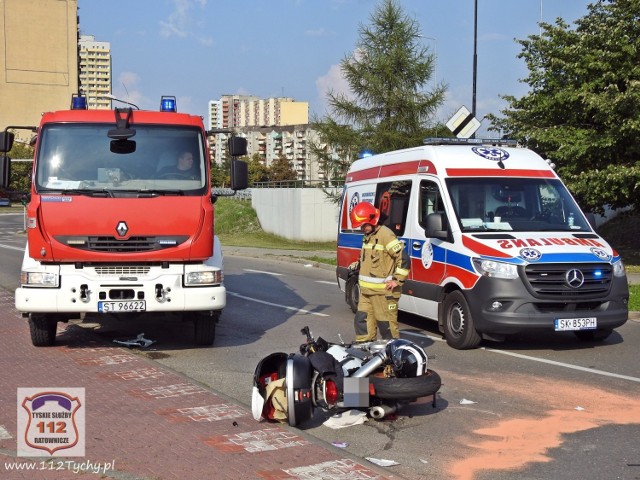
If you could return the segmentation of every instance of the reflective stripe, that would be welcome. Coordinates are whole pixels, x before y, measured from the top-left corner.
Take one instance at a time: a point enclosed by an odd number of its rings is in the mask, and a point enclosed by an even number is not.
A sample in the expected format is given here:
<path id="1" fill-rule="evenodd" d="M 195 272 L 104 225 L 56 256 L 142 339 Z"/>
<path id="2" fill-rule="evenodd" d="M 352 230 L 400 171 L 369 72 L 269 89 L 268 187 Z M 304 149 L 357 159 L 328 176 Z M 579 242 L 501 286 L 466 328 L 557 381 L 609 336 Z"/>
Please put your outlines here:
<path id="1" fill-rule="evenodd" d="M 367 288 L 375 290 L 385 290 L 386 288 L 386 284 L 382 283 L 372 283 L 361 280 L 359 280 L 359 286 L 362 288 Z"/>
<path id="2" fill-rule="evenodd" d="M 396 239 L 394 239 L 385 246 L 386 250 L 389 251 L 396 253 L 403 249 L 404 245 L 403 244 L 400 240 Z"/>
<path id="3" fill-rule="evenodd" d="M 361 275 L 359 277 L 359 283 L 361 282 L 365 282 L 373 284 L 382 284 L 388 279 L 384 278 L 376 277 L 372 277 Z"/>
<path id="4" fill-rule="evenodd" d="M 362 248 L 364 249 L 371 250 L 379 250 L 383 251 L 384 249 L 385 248 L 381 245 L 377 244 L 363 244 Z"/>
<path id="5" fill-rule="evenodd" d="M 396 268 L 395 273 L 399 275 L 406 276 L 409 274 L 409 270 L 407 269 L 400 268 Z"/>

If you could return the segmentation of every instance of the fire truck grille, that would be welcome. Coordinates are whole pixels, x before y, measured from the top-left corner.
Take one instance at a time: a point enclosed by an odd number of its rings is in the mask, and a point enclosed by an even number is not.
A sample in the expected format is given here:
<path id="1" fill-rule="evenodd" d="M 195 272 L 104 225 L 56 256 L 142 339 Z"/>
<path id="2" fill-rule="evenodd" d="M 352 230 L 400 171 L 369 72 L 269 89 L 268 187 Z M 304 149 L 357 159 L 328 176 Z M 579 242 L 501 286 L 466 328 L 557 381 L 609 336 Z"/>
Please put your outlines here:
<path id="1" fill-rule="evenodd" d="M 608 293 L 612 282 L 613 270 L 611 264 L 531 264 L 525 267 L 526 279 L 530 287 L 539 298 L 571 299 L 587 297 L 598 297 Z"/>
<path id="2" fill-rule="evenodd" d="M 133 236 L 123 240 L 107 236 L 90 236 L 86 237 L 70 236 L 59 236 L 55 239 L 69 247 L 83 250 L 99 252 L 120 253 L 129 253 L 153 251 L 176 247 L 188 240 L 189 236 Z"/>
<path id="3" fill-rule="evenodd" d="M 146 266 L 134 265 L 128 266 L 124 265 L 112 266 L 107 265 L 105 266 L 95 266 L 94 269 L 97 275 L 104 276 L 142 276 L 148 274 L 151 268 L 150 266 Z"/>

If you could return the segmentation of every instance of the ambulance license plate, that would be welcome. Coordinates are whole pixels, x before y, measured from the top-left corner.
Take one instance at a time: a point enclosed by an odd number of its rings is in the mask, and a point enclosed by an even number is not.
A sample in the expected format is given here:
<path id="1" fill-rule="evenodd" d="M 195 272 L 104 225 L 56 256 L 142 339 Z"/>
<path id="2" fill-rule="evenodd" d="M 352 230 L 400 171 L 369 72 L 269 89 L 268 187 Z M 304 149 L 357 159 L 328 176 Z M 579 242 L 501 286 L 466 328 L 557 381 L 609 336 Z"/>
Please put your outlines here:
<path id="1" fill-rule="evenodd" d="M 134 301 L 98 301 L 98 310 L 100 313 L 123 312 L 139 312 L 146 311 L 146 300 L 138 300 Z"/>
<path id="2" fill-rule="evenodd" d="M 555 331 L 571 331 L 588 330 L 597 329 L 597 317 L 588 317 L 586 318 L 580 318 L 558 319 L 554 319 L 554 327 Z"/>

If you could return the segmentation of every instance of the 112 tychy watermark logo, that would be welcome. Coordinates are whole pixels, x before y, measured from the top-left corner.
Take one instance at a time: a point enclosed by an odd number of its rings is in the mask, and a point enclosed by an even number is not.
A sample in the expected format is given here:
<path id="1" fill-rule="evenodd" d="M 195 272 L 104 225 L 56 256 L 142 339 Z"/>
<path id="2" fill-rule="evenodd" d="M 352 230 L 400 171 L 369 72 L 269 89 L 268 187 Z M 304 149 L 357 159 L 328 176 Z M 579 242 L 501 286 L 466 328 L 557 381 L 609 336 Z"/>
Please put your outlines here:
<path id="1" fill-rule="evenodd" d="M 17 388 L 17 419 L 18 433 L 17 438 L 18 456 L 85 456 L 85 388 Z"/>

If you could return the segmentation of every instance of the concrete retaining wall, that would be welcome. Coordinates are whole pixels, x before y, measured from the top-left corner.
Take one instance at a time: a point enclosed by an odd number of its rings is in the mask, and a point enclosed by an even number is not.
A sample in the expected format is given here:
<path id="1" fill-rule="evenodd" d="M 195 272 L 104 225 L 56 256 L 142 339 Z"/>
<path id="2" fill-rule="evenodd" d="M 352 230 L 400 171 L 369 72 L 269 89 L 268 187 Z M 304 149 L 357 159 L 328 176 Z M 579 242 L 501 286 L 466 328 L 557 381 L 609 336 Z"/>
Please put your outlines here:
<path id="1" fill-rule="evenodd" d="M 331 201 L 321 189 L 311 188 L 253 188 L 251 192 L 252 206 L 255 210 L 263 230 L 291 240 L 312 241 L 335 241 L 337 237 L 338 204 Z"/>

